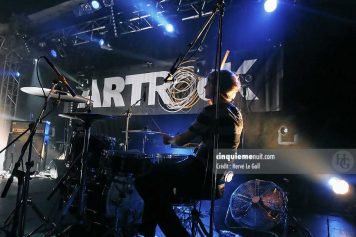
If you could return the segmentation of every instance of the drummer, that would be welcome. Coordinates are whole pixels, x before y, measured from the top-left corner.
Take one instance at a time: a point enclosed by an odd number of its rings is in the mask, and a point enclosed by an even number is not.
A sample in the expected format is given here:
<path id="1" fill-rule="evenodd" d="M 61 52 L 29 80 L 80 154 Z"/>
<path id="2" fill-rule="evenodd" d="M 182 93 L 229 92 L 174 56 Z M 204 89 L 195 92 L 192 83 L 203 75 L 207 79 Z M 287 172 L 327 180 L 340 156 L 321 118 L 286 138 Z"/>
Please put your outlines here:
<path id="1" fill-rule="evenodd" d="M 158 166 L 151 172 L 136 179 L 136 187 L 144 202 L 144 208 L 141 228 L 140 233 L 147 237 L 155 236 L 155 230 L 157 223 L 165 235 L 171 237 L 175 236 L 179 237 L 190 236 L 186 230 L 180 223 L 179 219 L 173 210 L 171 204 L 182 198 L 198 200 L 203 199 L 210 199 L 212 165 L 213 161 L 214 138 L 215 128 L 218 133 L 218 147 L 226 149 L 238 149 L 240 138 L 243 126 L 242 116 L 239 109 L 232 103 L 236 95 L 240 88 L 240 83 L 236 75 L 232 72 L 228 70 L 221 70 L 219 85 L 219 91 L 218 120 L 215 119 L 216 101 L 214 94 L 216 90 L 217 80 L 217 72 L 213 71 L 208 76 L 205 88 L 205 97 L 209 100 L 209 105 L 204 108 L 197 117 L 195 121 L 186 131 L 173 137 L 166 134 L 163 135 L 163 143 L 181 146 L 198 137 L 202 138 L 202 143 L 195 157 L 189 158 L 181 162 L 174 164 L 163 164 Z M 222 175 L 218 175 L 218 187 L 223 188 Z M 218 198 L 220 193 L 217 190 Z"/>

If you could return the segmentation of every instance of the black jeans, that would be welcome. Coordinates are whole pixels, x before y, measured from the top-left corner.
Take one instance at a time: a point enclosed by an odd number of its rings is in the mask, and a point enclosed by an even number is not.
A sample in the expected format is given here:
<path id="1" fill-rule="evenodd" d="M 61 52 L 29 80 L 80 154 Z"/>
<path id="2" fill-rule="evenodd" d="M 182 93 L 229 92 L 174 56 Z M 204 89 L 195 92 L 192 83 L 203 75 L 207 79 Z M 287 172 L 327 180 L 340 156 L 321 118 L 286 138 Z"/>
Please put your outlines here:
<path id="1" fill-rule="evenodd" d="M 144 208 L 142 220 L 142 227 L 141 231 L 144 236 L 149 237 L 154 236 L 156 225 L 158 224 L 163 232 L 168 237 L 181 237 L 190 236 L 183 226 L 182 226 L 171 205 L 173 203 L 178 203 L 180 198 L 201 199 L 205 199 L 206 193 L 209 193 L 211 182 L 209 182 L 211 175 L 210 171 L 207 173 L 202 163 L 194 158 L 189 158 L 180 162 L 172 164 L 167 163 L 158 165 L 148 174 L 137 177 L 136 182 L 136 188 L 144 201 Z"/>

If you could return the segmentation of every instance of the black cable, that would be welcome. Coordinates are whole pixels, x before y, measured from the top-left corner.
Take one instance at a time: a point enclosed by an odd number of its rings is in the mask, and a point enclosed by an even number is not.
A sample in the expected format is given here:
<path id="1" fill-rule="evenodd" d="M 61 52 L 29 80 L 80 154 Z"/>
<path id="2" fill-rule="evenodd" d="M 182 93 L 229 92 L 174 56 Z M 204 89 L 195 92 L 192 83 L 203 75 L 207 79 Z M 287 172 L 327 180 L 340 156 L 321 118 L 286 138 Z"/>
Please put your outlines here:
<path id="1" fill-rule="evenodd" d="M 44 58 L 46 56 L 40 56 L 37 60 L 35 66 L 37 79 L 42 90 L 44 97 L 46 97 L 46 95 L 44 89 L 44 88 L 40 79 L 39 66 L 38 66 L 40 62 L 40 60 Z"/>

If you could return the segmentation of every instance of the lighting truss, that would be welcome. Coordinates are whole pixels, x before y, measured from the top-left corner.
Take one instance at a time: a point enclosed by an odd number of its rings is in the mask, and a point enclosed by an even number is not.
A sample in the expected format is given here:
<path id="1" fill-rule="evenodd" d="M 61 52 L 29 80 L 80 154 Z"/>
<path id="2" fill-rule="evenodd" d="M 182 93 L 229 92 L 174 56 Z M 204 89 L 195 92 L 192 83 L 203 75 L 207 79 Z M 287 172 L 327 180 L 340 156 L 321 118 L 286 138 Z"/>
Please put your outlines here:
<path id="1" fill-rule="evenodd" d="M 92 42 L 94 38 L 102 38 L 107 32 L 113 32 L 115 37 L 123 35 L 148 30 L 159 26 L 161 25 L 154 20 L 154 17 L 145 11 L 145 6 L 134 4 L 129 10 L 116 4 L 111 6 L 109 14 L 58 30 L 44 34 L 36 38 L 37 42 L 46 41 L 55 41 L 59 39 L 64 40 L 74 46 L 85 44 Z M 151 1 L 150 6 L 155 8 L 156 15 L 168 18 L 175 18 L 180 17 L 181 21 L 191 20 L 209 16 L 213 5 L 216 2 L 212 0 L 178 0 L 161 0 L 159 1 Z M 116 9 L 124 9 L 126 10 L 119 11 Z"/>
<path id="2" fill-rule="evenodd" d="M 0 76 L 1 80 L 0 87 L 0 113 L 2 116 L 2 118 L 14 118 L 16 113 L 18 94 L 19 94 L 20 78 L 16 76 L 14 72 L 17 72 L 19 68 L 19 64 L 22 58 L 16 51 L 16 49 L 12 50 L 10 44 L 9 47 L 5 48 L 6 39 L 3 35 L 0 38 L 0 56 L 3 62 Z M 0 126 L 2 131 L 8 127 L 8 120 L 0 119 Z M 7 39 L 10 43 L 16 41 L 13 39 Z M 1 134 L 2 136 L 9 135 L 8 134 Z"/>

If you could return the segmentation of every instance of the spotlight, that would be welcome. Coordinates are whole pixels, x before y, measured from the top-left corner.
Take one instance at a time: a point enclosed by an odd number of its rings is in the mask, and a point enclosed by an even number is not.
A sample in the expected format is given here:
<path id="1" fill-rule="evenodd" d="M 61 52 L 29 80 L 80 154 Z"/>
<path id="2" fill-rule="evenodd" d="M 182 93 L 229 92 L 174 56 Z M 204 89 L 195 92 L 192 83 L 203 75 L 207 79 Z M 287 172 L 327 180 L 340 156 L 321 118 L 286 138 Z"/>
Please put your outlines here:
<path id="1" fill-rule="evenodd" d="M 277 1 L 279 0 L 266 0 L 264 3 L 264 10 L 269 13 L 270 13 L 276 10 L 278 2 Z"/>
<path id="2" fill-rule="evenodd" d="M 57 54 L 56 50 L 52 49 L 50 51 L 50 55 L 55 58 L 57 58 L 58 55 Z"/>
<path id="3" fill-rule="evenodd" d="M 165 25 L 165 27 L 166 31 L 170 33 L 174 31 L 174 29 L 173 25 L 168 23 L 168 24 Z"/>
<path id="4" fill-rule="evenodd" d="M 335 194 L 344 195 L 348 193 L 349 191 L 349 185 L 345 180 L 334 177 L 333 177 L 329 179 L 329 182 L 328 182 L 332 189 Z"/>
<path id="5" fill-rule="evenodd" d="M 225 182 L 228 183 L 232 181 L 234 175 L 232 171 L 228 171 L 225 175 Z"/>
<path id="6" fill-rule="evenodd" d="M 92 2 L 91 0 L 91 5 L 94 10 L 96 10 L 100 9 L 100 3 L 98 1 L 94 0 Z"/>
<path id="7" fill-rule="evenodd" d="M 297 134 L 289 129 L 286 125 L 281 125 L 278 129 L 278 144 L 281 145 L 294 145 L 298 143 L 298 134 Z"/>
<path id="8" fill-rule="evenodd" d="M 284 136 L 285 135 L 288 133 L 288 128 L 286 126 L 282 125 L 279 129 L 279 131 L 278 131 L 280 135 Z"/>
<path id="9" fill-rule="evenodd" d="M 20 72 L 16 71 L 18 72 L 15 72 L 15 76 L 18 77 L 20 77 L 21 73 L 20 75 Z"/>
<path id="10" fill-rule="evenodd" d="M 99 45 L 102 46 L 106 43 L 105 42 L 104 39 L 100 39 L 99 41 Z"/>

